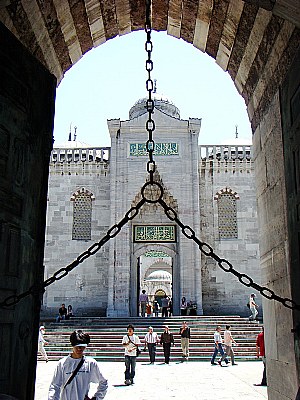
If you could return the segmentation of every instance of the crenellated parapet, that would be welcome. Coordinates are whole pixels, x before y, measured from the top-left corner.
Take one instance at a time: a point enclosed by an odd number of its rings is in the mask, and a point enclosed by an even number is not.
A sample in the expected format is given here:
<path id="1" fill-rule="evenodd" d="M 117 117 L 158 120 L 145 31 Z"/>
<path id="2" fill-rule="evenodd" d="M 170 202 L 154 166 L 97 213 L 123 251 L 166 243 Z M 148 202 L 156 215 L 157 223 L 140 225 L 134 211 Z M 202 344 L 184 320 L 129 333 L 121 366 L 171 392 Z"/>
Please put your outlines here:
<path id="1" fill-rule="evenodd" d="M 250 172 L 253 168 L 253 162 L 252 145 L 199 145 L 199 167 L 203 170 L 212 169 L 216 172 L 225 172 L 225 173 L 230 171 L 235 172 L 244 172 L 242 171 Z"/>
<path id="2" fill-rule="evenodd" d="M 252 150 L 252 145 L 199 145 L 199 158 L 203 161 L 216 160 L 221 161 L 227 161 L 246 160 L 248 161 L 253 159 Z"/>
<path id="3" fill-rule="evenodd" d="M 50 173 L 62 175 L 67 174 L 67 175 L 93 173 L 106 174 L 109 169 L 110 155 L 110 147 L 78 148 L 69 148 L 54 148 L 51 153 L 50 160 Z"/>

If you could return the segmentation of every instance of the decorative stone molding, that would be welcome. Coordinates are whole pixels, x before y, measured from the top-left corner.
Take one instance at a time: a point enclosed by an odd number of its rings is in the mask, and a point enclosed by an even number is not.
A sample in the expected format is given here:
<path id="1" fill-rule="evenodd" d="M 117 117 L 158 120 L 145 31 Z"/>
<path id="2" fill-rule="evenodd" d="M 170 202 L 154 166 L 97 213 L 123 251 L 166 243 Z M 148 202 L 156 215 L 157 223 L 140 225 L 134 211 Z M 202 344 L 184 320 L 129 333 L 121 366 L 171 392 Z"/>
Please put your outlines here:
<path id="1" fill-rule="evenodd" d="M 226 187 L 227 188 L 222 189 L 215 194 L 214 199 L 214 200 L 218 200 L 220 196 L 225 194 L 229 194 L 235 197 L 235 199 L 240 199 L 239 195 L 236 193 L 238 192 L 236 192 L 231 189 Z"/>
<path id="2" fill-rule="evenodd" d="M 87 189 L 83 187 L 77 190 L 77 191 L 73 193 L 70 199 L 70 201 L 75 201 L 76 197 L 79 195 L 84 193 L 84 194 L 88 195 L 91 199 L 93 202 L 95 199 L 95 197 L 92 192 L 91 192 Z"/>

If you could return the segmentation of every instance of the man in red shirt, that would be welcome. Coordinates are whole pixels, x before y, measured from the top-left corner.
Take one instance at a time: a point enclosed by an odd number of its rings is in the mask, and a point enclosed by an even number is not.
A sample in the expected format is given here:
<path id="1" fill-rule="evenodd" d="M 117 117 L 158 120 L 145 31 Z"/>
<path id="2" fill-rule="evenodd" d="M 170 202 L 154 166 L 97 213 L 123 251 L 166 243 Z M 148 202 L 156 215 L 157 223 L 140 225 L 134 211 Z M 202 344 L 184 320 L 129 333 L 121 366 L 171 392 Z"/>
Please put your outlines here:
<path id="1" fill-rule="evenodd" d="M 262 326 L 262 332 L 258 334 L 256 341 L 256 352 L 257 358 L 261 357 L 264 365 L 264 368 L 262 380 L 260 384 L 255 384 L 255 386 L 267 386 L 266 371 L 266 359 L 265 354 L 264 335 L 264 329 Z"/>

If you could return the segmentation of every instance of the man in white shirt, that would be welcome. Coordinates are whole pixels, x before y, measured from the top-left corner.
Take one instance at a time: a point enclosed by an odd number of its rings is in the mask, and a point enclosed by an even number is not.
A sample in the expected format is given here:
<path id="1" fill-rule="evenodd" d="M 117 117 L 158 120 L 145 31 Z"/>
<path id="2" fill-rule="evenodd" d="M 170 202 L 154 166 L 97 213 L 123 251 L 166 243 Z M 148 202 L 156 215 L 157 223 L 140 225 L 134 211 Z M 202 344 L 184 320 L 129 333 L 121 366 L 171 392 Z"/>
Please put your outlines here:
<path id="1" fill-rule="evenodd" d="M 148 348 L 150 360 L 150 364 L 154 364 L 155 360 L 156 352 L 156 346 L 158 342 L 159 344 L 159 338 L 156 332 L 153 331 L 153 327 L 150 326 L 148 332 L 145 336 L 144 341 L 145 339 L 145 346 L 149 347 Z"/>
<path id="2" fill-rule="evenodd" d="M 222 361 L 225 361 L 226 365 L 228 364 L 228 359 L 227 359 L 222 346 L 221 327 L 219 326 L 217 326 L 214 335 L 214 343 L 215 345 L 214 352 L 211 359 L 211 365 L 218 365 L 215 363 L 215 359 L 219 351 L 221 355 L 220 361 L 219 359 L 218 363 L 221 367 L 222 365 Z"/>
<path id="3" fill-rule="evenodd" d="M 70 336 L 70 340 L 72 347 L 72 353 L 68 356 L 61 359 L 58 363 L 49 389 L 48 400 L 99 400 L 105 397 L 107 390 L 107 381 L 102 375 L 99 369 L 98 363 L 91 357 L 84 357 L 83 354 L 90 341 L 90 336 L 81 330 L 75 330 Z M 97 388 L 90 387 L 91 383 L 97 383 Z"/>
<path id="4" fill-rule="evenodd" d="M 226 325 L 226 329 L 224 333 L 224 341 L 225 351 L 226 355 L 231 357 L 231 361 L 232 365 L 237 365 L 234 360 L 234 357 L 233 344 L 237 345 L 237 344 L 233 338 L 230 330 L 231 326 L 230 325 Z"/>
<path id="5" fill-rule="evenodd" d="M 251 316 L 249 318 L 250 321 L 255 321 L 257 317 L 258 313 L 258 309 L 257 311 L 258 306 L 255 301 L 255 298 L 256 296 L 253 292 L 250 296 L 249 301 L 249 307 L 251 312 Z"/>
<path id="6" fill-rule="evenodd" d="M 141 343 L 139 337 L 134 334 L 134 327 L 131 325 L 127 325 L 127 335 L 123 335 L 122 343 L 125 348 L 125 384 L 128 385 L 134 384 L 135 371 L 136 363 L 137 351 L 138 347 Z"/>

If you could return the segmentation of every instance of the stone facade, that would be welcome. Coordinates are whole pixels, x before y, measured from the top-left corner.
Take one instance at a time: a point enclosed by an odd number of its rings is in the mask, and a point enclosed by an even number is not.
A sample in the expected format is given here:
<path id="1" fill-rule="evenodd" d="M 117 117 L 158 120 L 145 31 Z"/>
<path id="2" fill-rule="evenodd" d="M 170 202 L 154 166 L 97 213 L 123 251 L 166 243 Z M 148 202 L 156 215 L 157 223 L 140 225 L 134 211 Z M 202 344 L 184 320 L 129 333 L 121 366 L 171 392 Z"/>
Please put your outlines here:
<path id="1" fill-rule="evenodd" d="M 190 301 L 197 304 L 197 314 L 238 314 L 245 315 L 248 311 L 245 306 L 250 291 L 233 276 L 222 271 L 211 258 L 202 255 L 196 243 L 183 234 L 180 227 L 168 218 L 163 207 L 157 203 L 146 202 L 133 219 L 124 224 L 116 237 L 112 238 L 94 255 L 88 258 L 65 277 L 47 288 L 44 298 L 43 313 L 54 313 L 61 303 L 71 304 L 77 315 L 89 314 L 115 316 L 138 315 L 138 295 L 143 288 L 151 292 L 152 300 L 158 292 L 172 296 L 175 315 L 180 313 L 180 300 L 183 295 Z M 257 217 L 255 196 L 253 163 L 251 146 L 198 146 L 201 119 L 181 120 L 178 108 L 167 99 L 156 94 L 153 118 L 156 126 L 154 159 L 156 163 L 154 179 L 163 189 L 163 199 L 166 205 L 174 210 L 182 224 L 192 229 L 198 239 L 211 245 L 219 256 L 229 260 L 238 271 L 249 274 L 256 282 L 260 283 Z M 129 120 L 123 121 L 116 119 L 107 121 L 111 139 L 111 149 L 90 149 L 77 142 L 68 142 L 52 151 L 50 167 L 45 257 L 46 278 L 51 277 L 54 272 L 70 263 L 123 219 L 127 211 L 136 206 L 142 198 L 141 189 L 150 177 L 147 171 L 148 154 L 145 148 L 147 133 L 145 126 L 148 115 L 144 109 L 145 99 L 140 99 L 129 112 Z M 75 220 L 81 212 L 79 228 L 90 225 L 90 236 L 80 237 Z M 90 211 L 92 220 L 85 219 Z M 87 199 L 87 203 L 82 204 L 82 199 Z M 232 216 L 228 208 L 232 207 Z"/>

